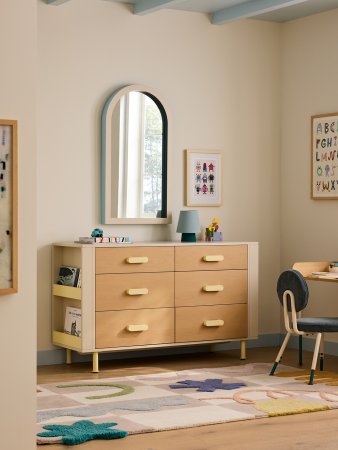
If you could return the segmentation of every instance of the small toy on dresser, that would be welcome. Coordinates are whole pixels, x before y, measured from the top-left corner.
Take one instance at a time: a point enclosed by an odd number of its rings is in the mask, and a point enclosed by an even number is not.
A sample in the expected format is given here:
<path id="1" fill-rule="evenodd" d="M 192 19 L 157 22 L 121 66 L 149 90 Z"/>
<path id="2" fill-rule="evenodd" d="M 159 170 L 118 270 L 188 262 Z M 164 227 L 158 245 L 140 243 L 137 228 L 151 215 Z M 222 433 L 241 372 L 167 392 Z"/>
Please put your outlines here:
<path id="1" fill-rule="evenodd" d="M 211 224 L 206 229 L 205 236 L 205 240 L 210 242 L 215 241 L 222 241 L 222 232 L 219 231 L 219 224 L 220 222 L 218 218 L 213 218 Z"/>

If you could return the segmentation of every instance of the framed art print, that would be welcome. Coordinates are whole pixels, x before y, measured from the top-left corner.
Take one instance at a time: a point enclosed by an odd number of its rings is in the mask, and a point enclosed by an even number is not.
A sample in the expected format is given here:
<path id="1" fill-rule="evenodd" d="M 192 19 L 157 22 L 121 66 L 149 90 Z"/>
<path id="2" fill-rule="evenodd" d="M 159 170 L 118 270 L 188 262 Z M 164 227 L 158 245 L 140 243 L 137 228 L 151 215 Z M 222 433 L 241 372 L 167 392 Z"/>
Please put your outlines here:
<path id="1" fill-rule="evenodd" d="M 328 114 L 317 115 L 311 117 L 311 199 L 338 199 L 338 113 L 330 113 Z"/>
<path id="2" fill-rule="evenodd" d="M 13 120 L 6 120 L 0 119 L 0 225 L 0 295 L 10 294 L 17 292 L 17 280 L 18 276 L 17 269 L 17 122 Z"/>
<path id="3" fill-rule="evenodd" d="M 186 150 L 186 206 L 217 206 L 221 205 L 221 185 L 221 153 L 205 150 L 198 151 L 190 150 Z"/>

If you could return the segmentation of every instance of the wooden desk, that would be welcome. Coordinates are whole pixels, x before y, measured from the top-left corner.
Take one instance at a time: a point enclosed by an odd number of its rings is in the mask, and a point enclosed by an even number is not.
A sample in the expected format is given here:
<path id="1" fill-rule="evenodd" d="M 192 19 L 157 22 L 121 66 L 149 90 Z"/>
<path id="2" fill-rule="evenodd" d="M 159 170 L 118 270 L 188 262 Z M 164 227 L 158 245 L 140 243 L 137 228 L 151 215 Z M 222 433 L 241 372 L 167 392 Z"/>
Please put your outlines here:
<path id="1" fill-rule="evenodd" d="M 306 280 L 322 281 L 329 282 L 338 282 L 338 272 L 337 274 L 337 278 L 330 278 L 326 276 L 320 276 L 312 275 L 313 272 L 329 272 L 329 262 L 295 262 L 292 268 L 300 272 Z"/>

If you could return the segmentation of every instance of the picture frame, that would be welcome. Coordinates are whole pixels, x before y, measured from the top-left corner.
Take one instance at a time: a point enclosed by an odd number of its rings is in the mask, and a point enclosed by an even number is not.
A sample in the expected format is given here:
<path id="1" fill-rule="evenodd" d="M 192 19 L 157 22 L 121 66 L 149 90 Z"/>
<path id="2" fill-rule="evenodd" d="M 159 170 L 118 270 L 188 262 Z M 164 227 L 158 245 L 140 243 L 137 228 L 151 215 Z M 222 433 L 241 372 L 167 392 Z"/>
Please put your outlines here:
<path id="1" fill-rule="evenodd" d="M 311 116 L 311 198 L 315 200 L 328 199 L 338 199 L 338 113 L 330 113 Z"/>
<path id="2" fill-rule="evenodd" d="M 222 197 L 221 166 L 222 162 L 221 153 L 208 150 L 186 150 L 185 153 L 186 177 L 186 205 L 199 207 L 202 206 L 220 206 L 222 203 Z"/>
<path id="3" fill-rule="evenodd" d="M 17 120 L 0 119 L 0 295 L 12 294 L 18 292 L 18 254 L 17 231 L 18 218 L 17 215 L 18 206 L 17 165 Z"/>

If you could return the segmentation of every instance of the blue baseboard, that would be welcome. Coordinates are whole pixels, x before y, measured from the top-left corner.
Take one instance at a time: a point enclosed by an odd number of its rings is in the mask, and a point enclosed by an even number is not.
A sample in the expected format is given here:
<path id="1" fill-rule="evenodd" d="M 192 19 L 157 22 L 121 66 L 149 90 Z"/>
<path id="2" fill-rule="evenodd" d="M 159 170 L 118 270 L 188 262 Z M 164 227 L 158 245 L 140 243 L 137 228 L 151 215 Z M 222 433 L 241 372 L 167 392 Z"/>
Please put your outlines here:
<path id="1" fill-rule="evenodd" d="M 107 360 L 117 360 L 134 358 L 163 356 L 201 353 L 209 351 L 210 345 L 197 345 L 185 347 L 173 347 L 152 349 L 136 350 L 122 352 L 100 353 L 100 361 Z M 65 350 L 60 348 L 61 349 L 57 349 L 42 351 L 38 351 L 37 358 L 37 362 L 38 366 L 47 365 L 64 364 L 66 360 Z M 281 336 L 278 332 L 274 334 L 268 334 L 259 336 L 257 339 L 247 341 L 247 348 L 268 347 L 278 347 L 281 342 Z M 240 342 L 226 342 L 228 343 L 215 344 L 214 349 L 216 351 L 223 351 L 236 349 L 240 348 Z M 93 360 L 91 354 L 83 355 L 73 352 L 72 357 L 73 362 L 89 362 Z"/>

